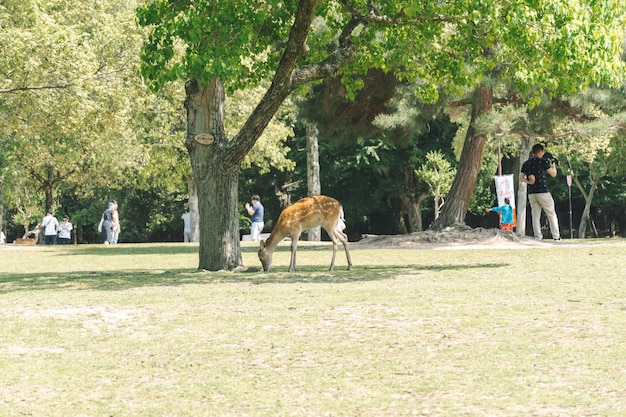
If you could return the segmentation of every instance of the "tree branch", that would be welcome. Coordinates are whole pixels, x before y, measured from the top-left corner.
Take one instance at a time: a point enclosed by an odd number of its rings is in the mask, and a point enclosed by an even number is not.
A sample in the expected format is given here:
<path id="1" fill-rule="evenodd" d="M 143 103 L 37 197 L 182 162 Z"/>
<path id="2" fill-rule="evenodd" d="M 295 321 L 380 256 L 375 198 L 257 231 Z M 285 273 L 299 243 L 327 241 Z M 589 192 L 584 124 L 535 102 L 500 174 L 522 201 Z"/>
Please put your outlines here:
<path id="1" fill-rule="evenodd" d="M 518 95 L 513 96 L 515 97 L 503 99 L 501 98 L 494 98 L 494 103 L 507 105 L 510 104 L 520 104 L 520 105 L 525 103 L 523 99 Z"/>
<path id="2" fill-rule="evenodd" d="M 565 132 L 558 134 L 541 134 L 533 133 L 523 130 L 519 130 L 515 129 L 507 132 L 502 132 L 494 134 L 497 138 L 499 136 L 503 136 L 506 134 L 517 134 L 523 136 L 531 137 L 536 138 L 546 138 L 553 139 L 560 138 L 577 134 L 581 134 L 581 131 L 571 131 Z M 622 124 L 607 126 L 607 130 L 613 130 L 626 129 L 626 125 Z"/>
<path id="3" fill-rule="evenodd" d="M 76 85 L 76 81 L 95 79 L 107 79 L 111 75 L 127 72 L 130 72 L 128 68 L 121 68 L 105 72 L 101 71 L 106 67 L 103 63 L 93 74 L 94 75 L 78 78 L 73 82 L 69 82 L 43 85 L 27 86 L 13 87 L 15 88 L 0 89 L 0 94 L 9 94 L 27 91 L 47 90 L 58 89 L 65 89 Z"/>
<path id="4" fill-rule="evenodd" d="M 472 105 L 473 103 L 474 102 L 470 99 L 462 99 L 464 100 L 459 100 L 452 102 L 447 106 L 453 108 L 462 107 L 468 105 Z"/>
<path id="5" fill-rule="evenodd" d="M 352 16 L 359 16 L 365 21 L 375 23 L 395 25 L 405 25 L 417 22 L 446 23 L 444 22 L 462 22 L 467 19 L 467 15 L 455 17 L 444 16 L 440 15 L 429 16 L 417 15 L 410 17 L 401 9 L 395 16 L 390 17 L 382 13 L 378 7 L 371 1 L 368 2 L 368 12 L 365 14 L 360 13 L 350 0 L 341 0 L 341 2 L 350 12 Z"/>
<path id="6" fill-rule="evenodd" d="M 325 59 L 321 62 L 300 68 L 294 70 L 292 78 L 292 90 L 309 82 L 321 79 L 335 74 L 345 65 L 356 56 L 356 50 L 351 36 L 353 31 L 363 22 L 361 18 L 357 16 L 353 16 L 351 20 L 347 23 L 339 37 L 339 46 Z"/>
<path id="7" fill-rule="evenodd" d="M 298 62 L 306 53 L 306 41 L 315 13 L 315 9 L 320 0 L 300 0 L 298 5 L 294 21 L 283 53 L 270 87 L 238 133 L 228 145 L 226 156 L 234 166 L 238 166 L 245 156 L 252 148 L 282 103 L 294 89 L 293 74 Z"/>
<path id="8" fill-rule="evenodd" d="M 63 181 L 73 175 L 73 174 L 77 172 L 77 168 L 73 168 L 65 173 L 66 174 L 58 174 L 55 179 L 55 182 L 59 182 Z"/>
<path id="9" fill-rule="evenodd" d="M 45 180 L 45 178 L 38 173 L 34 168 L 30 167 L 27 169 L 30 171 L 32 176 L 36 178 L 39 182 L 44 182 Z"/>
<path id="10" fill-rule="evenodd" d="M 570 118 L 579 122 L 592 121 L 598 118 L 595 116 L 581 113 L 576 107 L 572 106 L 570 102 L 565 100 L 556 100 L 556 99 L 552 101 L 556 107 L 565 111 Z"/>
<path id="11" fill-rule="evenodd" d="M 502 136 L 506 134 L 517 134 L 523 136 L 531 137 L 536 138 L 548 138 L 552 139 L 564 137 L 580 133 L 577 131 L 570 131 L 559 134 L 542 134 L 532 133 L 527 131 L 521 130 L 512 130 L 507 132 L 497 133 L 496 136 Z"/>
<path id="12" fill-rule="evenodd" d="M 70 83 L 63 84 L 56 84 L 36 86 L 24 86 L 6 89 L 0 89 L 0 94 L 6 94 L 15 93 L 23 91 L 43 90 L 54 89 L 62 89 L 71 87 L 74 84 Z"/>
<path id="13" fill-rule="evenodd" d="M 581 193 L 582 194 L 585 201 L 587 201 L 588 197 L 587 193 L 580 181 L 576 175 L 573 175 L 572 177 L 578 189 Z"/>

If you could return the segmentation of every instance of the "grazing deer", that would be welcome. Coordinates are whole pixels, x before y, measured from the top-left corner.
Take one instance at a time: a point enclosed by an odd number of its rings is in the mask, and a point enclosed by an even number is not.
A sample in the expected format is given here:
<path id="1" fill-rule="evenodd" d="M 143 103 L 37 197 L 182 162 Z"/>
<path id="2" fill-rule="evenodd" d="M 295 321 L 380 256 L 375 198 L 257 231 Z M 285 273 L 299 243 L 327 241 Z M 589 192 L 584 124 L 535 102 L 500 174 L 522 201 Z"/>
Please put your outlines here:
<path id="1" fill-rule="evenodd" d="M 304 198 L 285 208 L 280 215 L 271 234 L 266 241 L 261 240 L 258 255 L 264 271 L 269 271 L 272 261 L 272 255 L 277 245 L 286 237 L 291 237 L 291 256 L 289 272 L 295 272 L 295 263 L 298 240 L 302 232 L 311 228 L 319 226 L 324 228 L 333 242 L 333 252 L 330 270 L 334 269 L 335 258 L 339 240 L 344 245 L 349 270 L 352 264 L 347 242 L 347 236 L 342 232 L 345 227 L 343 209 L 339 202 L 331 197 L 323 196 L 313 196 Z"/>

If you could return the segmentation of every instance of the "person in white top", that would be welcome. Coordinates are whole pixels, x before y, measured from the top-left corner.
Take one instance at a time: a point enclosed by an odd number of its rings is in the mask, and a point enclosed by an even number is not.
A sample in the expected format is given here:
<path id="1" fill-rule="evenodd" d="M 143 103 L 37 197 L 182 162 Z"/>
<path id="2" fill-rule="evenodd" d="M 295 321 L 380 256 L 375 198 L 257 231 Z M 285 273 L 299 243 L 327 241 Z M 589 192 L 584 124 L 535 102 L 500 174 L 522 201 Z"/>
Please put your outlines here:
<path id="1" fill-rule="evenodd" d="M 71 232 L 73 229 L 73 225 L 69 222 L 69 218 L 67 216 L 63 216 L 63 221 L 59 225 L 59 229 L 58 240 L 59 244 L 71 244 Z"/>
<path id="2" fill-rule="evenodd" d="M 45 239 L 45 245 L 53 245 L 57 244 L 57 236 L 59 228 L 59 223 L 57 219 L 53 215 L 53 210 L 49 209 L 46 215 L 42 220 L 41 224 L 41 228 L 44 229 Z"/>
<path id="3" fill-rule="evenodd" d="M 119 218 L 118 204 L 116 200 L 111 200 L 114 204 L 112 218 L 112 234 L 110 244 L 117 244 L 118 242 L 121 229 Z"/>
<path id="4" fill-rule="evenodd" d="M 248 213 L 251 217 L 251 237 L 252 241 L 259 241 L 262 232 L 264 227 L 264 206 L 261 204 L 259 195 L 254 194 L 251 198 L 252 206 L 248 203 L 245 204 L 245 208 Z"/>

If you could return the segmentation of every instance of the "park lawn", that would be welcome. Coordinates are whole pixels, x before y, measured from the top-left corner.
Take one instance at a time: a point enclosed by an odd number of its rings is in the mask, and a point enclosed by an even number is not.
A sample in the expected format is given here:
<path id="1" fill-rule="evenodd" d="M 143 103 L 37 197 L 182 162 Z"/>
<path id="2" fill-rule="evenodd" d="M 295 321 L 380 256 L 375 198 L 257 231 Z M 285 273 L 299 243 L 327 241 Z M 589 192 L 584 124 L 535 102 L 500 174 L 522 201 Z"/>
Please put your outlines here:
<path id="1" fill-rule="evenodd" d="M 328 244 L 300 244 L 297 274 L 286 273 L 289 260 L 288 244 L 280 244 L 270 273 L 261 273 L 254 243 L 243 243 L 244 270 L 237 272 L 197 272 L 197 244 L 84 245 L 65 247 L 0 247 L 0 416 L 545 416 L 626 416 L 626 246 L 622 239 L 584 244 L 549 244 L 541 247 L 458 249 L 378 249 L 352 244 L 353 269 L 346 272 L 343 252 L 338 252 L 335 272 L 327 272 L 331 254 Z"/>

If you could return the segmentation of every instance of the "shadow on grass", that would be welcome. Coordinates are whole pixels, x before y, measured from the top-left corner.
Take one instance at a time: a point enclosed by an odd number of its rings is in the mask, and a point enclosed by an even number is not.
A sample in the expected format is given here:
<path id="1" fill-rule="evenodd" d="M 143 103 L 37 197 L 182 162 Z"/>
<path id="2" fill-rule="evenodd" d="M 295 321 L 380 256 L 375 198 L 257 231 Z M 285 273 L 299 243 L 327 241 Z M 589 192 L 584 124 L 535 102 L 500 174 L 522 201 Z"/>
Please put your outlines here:
<path id="1" fill-rule="evenodd" d="M 153 255 L 166 254 L 170 255 L 183 254 L 198 254 L 199 249 L 198 244 L 172 243 L 161 243 L 155 244 L 144 243 L 140 244 L 129 244 L 107 245 L 98 244 L 80 245 L 71 245 L 66 250 L 60 245 L 53 247 L 57 252 L 57 255 L 64 256 L 68 254 L 77 254 L 95 256 L 143 255 Z M 314 245 L 302 246 L 297 250 L 333 250 L 330 245 Z M 241 252 L 246 253 L 257 253 L 259 246 L 255 245 L 241 245 Z M 278 246 L 275 251 L 290 251 L 290 246 Z"/>
<path id="2" fill-rule="evenodd" d="M 348 271 L 339 266 L 333 271 L 327 271 L 323 265 L 308 265 L 299 269 L 296 273 L 292 274 L 280 268 L 269 273 L 261 272 L 260 268 L 252 267 L 245 270 L 234 272 L 225 271 L 211 272 L 186 269 L 160 270 L 138 270 L 134 271 L 122 270 L 84 272 L 7 274 L 0 274 L 0 294 L 21 291 L 27 292 L 64 289 L 83 290 L 117 291 L 142 287 L 232 284 L 250 284 L 254 285 L 303 283 L 308 284 L 331 283 L 345 283 L 393 279 L 398 276 L 415 275 L 415 279 L 422 279 L 428 276 L 428 272 L 438 272 L 454 270 L 483 269 L 491 269 L 507 267 L 507 263 L 486 263 L 484 264 L 420 265 L 404 265 L 358 266 Z"/>
<path id="3" fill-rule="evenodd" d="M 108 245 L 97 244 L 83 245 L 78 245 L 70 246 L 67 251 L 59 250 L 63 247 L 56 246 L 59 255 L 76 254 L 95 256 L 141 255 L 176 254 L 191 254 L 198 253 L 198 244 L 187 244 L 177 243 L 165 244 L 161 243 L 156 245 L 146 244 L 130 244 Z"/>

